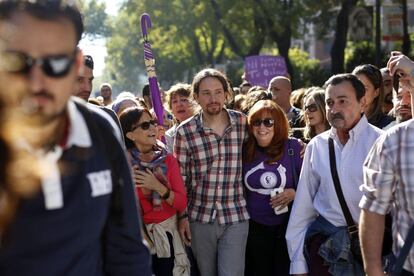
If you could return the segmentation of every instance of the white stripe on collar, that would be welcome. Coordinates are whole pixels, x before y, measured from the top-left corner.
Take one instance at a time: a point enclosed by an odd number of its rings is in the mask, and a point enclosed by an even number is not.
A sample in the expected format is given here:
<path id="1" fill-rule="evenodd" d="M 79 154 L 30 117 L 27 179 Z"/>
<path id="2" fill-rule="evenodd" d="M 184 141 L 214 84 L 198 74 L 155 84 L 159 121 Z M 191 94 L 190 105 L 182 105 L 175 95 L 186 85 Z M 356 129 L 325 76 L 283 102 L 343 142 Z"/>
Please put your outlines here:
<path id="1" fill-rule="evenodd" d="M 67 143 L 65 147 L 68 148 L 75 145 L 81 147 L 91 147 L 92 143 L 90 133 L 85 120 L 73 101 L 70 98 L 67 105 L 67 111 L 69 122 L 69 126 L 70 126 Z"/>

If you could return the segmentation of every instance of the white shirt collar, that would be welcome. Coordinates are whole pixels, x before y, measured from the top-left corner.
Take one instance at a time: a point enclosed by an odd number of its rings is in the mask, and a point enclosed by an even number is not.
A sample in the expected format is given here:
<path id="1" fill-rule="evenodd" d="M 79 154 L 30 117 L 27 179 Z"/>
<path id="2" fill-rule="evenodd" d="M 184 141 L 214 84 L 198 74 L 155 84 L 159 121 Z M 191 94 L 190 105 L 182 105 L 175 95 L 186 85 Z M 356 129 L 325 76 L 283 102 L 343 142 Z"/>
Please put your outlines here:
<path id="1" fill-rule="evenodd" d="M 68 138 L 65 148 L 69 148 L 72 146 L 87 147 L 91 147 L 92 143 L 90 133 L 85 120 L 73 101 L 70 99 L 67 105 L 67 111 L 69 123 L 69 131 Z"/>
<path id="2" fill-rule="evenodd" d="M 90 134 L 85 120 L 73 101 L 69 100 L 67 104 L 67 109 L 68 121 L 69 125 L 68 136 L 66 144 L 64 148 L 69 148 L 75 145 L 81 147 L 91 147 L 92 144 Z M 22 137 L 16 141 L 18 146 L 19 147 L 26 150 L 38 156 L 43 156 L 49 152 L 49 149 L 47 152 L 43 149 L 38 149 L 36 150 L 31 147 L 23 137 Z M 55 148 L 61 146 L 55 145 Z"/>
<path id="3" fill-rule="evenodd" d="M 362 115 L 359 121 L 358 122 L 349 132 L 350 139 L 351 139 L 354 141 L 356 141 L 361 134 L 365 130 L 369 123 L 365 115 Z M 332 126 L 331 131 L 329 136 L 337 141 L 340 146 L 341 144 L 337 135 L 337 129 L 333 127 Z"/>

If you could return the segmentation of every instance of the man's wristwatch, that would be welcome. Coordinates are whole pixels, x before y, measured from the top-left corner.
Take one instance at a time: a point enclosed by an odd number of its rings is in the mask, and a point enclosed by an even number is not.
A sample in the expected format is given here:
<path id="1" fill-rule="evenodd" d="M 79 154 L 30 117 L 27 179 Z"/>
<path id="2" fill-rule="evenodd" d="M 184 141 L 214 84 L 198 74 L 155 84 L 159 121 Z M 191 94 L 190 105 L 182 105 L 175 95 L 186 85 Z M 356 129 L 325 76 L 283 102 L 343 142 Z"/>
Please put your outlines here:
<path id="1" fill-rule="evenodd" d="M 180 220 L 186 218 L 188 218 L 189 217 L 187 212 L 186 212 L 181 215 L 179 215 L 177 219 Z"/>

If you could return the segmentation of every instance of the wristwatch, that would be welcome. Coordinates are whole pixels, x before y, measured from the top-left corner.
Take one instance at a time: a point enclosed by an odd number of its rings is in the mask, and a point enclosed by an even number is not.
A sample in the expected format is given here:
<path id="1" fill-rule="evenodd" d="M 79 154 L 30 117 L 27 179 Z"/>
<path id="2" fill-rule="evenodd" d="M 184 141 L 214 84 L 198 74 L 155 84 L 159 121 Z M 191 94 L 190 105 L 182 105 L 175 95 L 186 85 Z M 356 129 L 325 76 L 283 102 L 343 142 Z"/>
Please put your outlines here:
<path id="1" fill-rule="evenodd" d="M 188 218 L 189 217 L 187 212 L 186 212 L 181 215 L 179 215 L 177 219 L 180 220 L 186 218 Z"/>

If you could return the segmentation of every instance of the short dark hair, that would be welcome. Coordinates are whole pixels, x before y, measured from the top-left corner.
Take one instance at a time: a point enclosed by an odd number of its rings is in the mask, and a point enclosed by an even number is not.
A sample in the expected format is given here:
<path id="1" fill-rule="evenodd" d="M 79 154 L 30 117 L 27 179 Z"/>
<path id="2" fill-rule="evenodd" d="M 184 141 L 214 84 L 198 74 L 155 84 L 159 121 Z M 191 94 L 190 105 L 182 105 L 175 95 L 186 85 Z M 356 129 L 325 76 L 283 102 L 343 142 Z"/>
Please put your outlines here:
<path id="1" fill-rule="evenodd" d="M 94 69 L 94 61 L 92 57 L 93 56 L 88 55 L 84 55 L 84 65 L 92 70 Z"/>
<path id="2" fill-rule="evenodd" d="M 54 21 L 62 17 L 68 19 L 74 26 L 76 34 L 76 45 L 80 41 L 84 28 L 82 16 L 75 0 L 0 0 L 0 20 L 9 19 L 15 12 L 24 12 L 29 14 L 32 16 L 40 19 Z"/>
<path id="3" fill-rule="evenodd" d="M 145 84 L 142 90 L 142 96 L 150 96 L 151 92 L 150 93 L 150 88 L 149 84 Z"/>
<path id="4" fill-rule="evenodd" d="M 335 86 L 345 81 L 348 81 L 353 87 L 355 91 L 357 100 L 359 102 L 361 98 L 365 95 L 365 88 L 362 82 L 354 75 L 350 73 L 345 73 L 343 74 L 339 74 L 331 76 L 325 83 L 323 87 L 326 89 L 329 85 L 334 86 Z"/>

